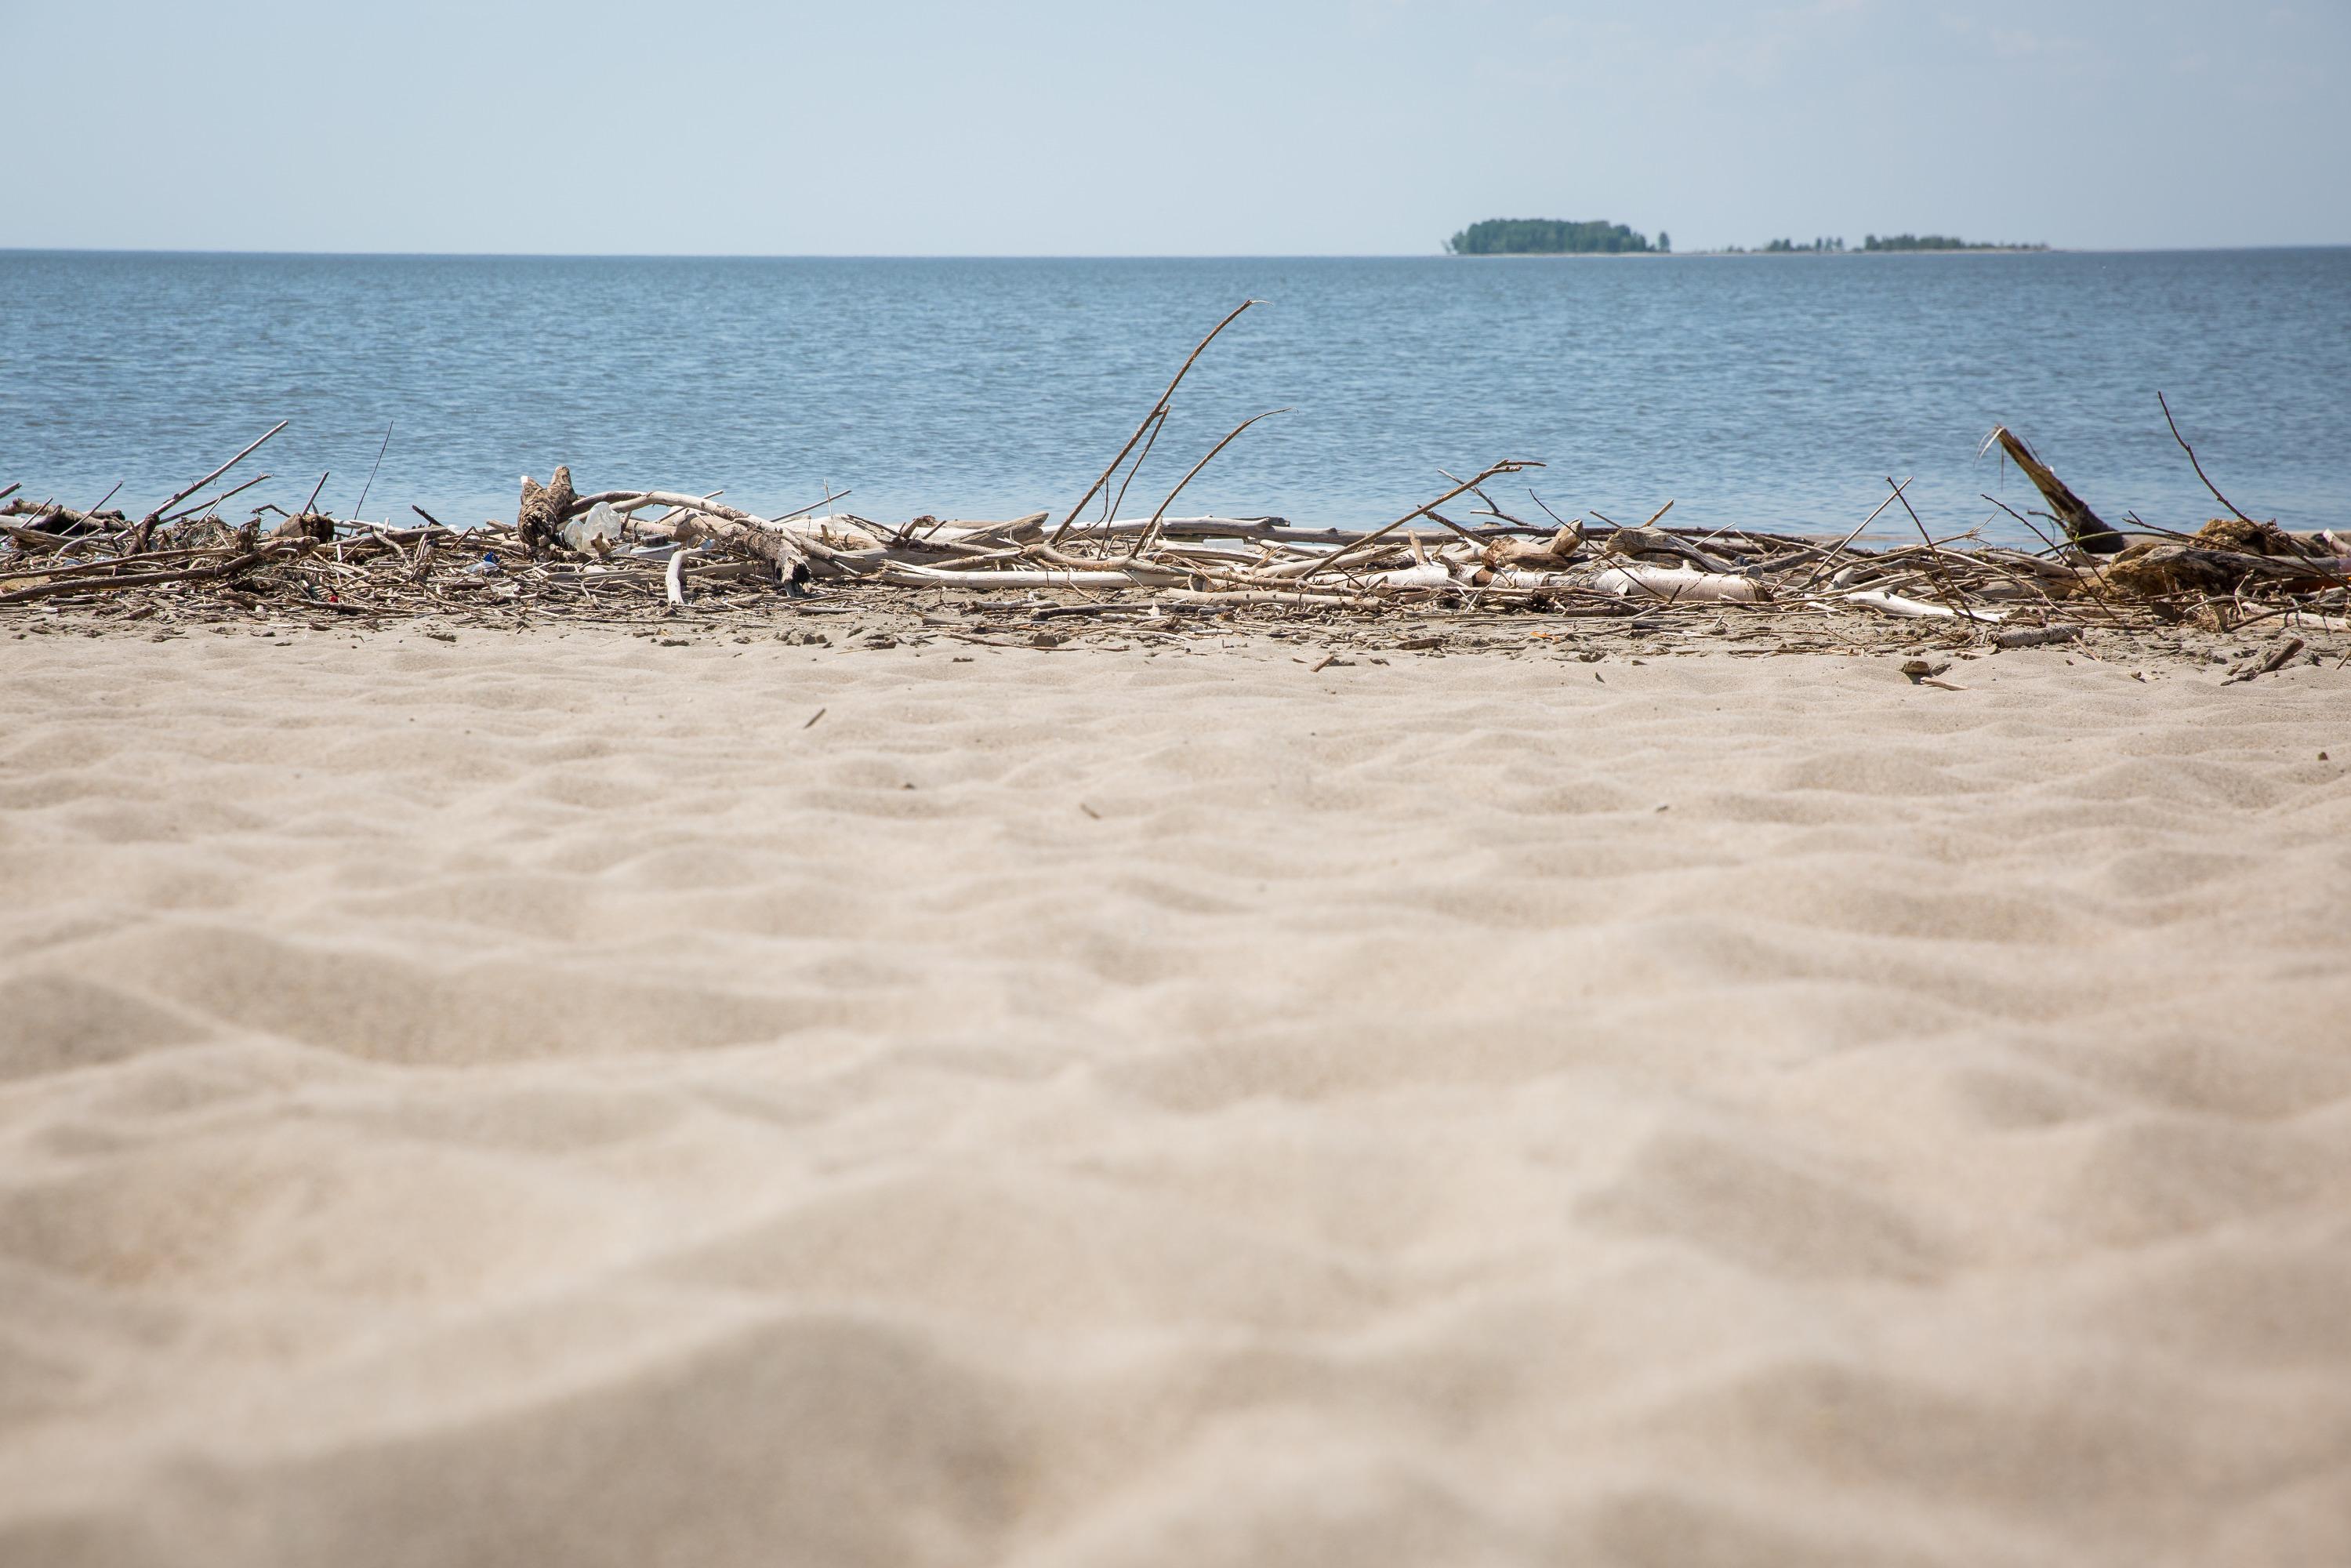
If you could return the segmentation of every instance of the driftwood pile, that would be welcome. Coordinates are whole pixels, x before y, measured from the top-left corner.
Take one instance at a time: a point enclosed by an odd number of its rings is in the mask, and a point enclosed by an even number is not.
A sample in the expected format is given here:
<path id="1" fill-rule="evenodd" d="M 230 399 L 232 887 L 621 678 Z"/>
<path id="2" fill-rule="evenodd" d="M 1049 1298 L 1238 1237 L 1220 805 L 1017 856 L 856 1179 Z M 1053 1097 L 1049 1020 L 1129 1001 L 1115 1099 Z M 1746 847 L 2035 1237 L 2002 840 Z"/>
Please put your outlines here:
<path id="1" fill-rule="evenodd" d="M 1542 465 L 1501 460 L 1384 525 L 1362 531 L 1297 528 L 1281 518 L 1171 515 L 1190 481 L 1255 419 L 1219 440 L 1147 516 L 1122 515 L 1127 490 L 1165 425 L 1176 388 L 1237 310 L 1204 339 L 1094 484 L 1068 511 L 990 522 L 921 517 L 892 526 L 836 510 L 763 518 L 709 497 L 656 488 L 579 494 L 563 466 L 544 485 L 526 477 L 514 523 L 452 529 L 416 507 L 419 527 L 339 518 L 306 508 L 265 527 L 266 507 L 232 524 L 218 508 L 252 482 L 188 504 L 284 426 L 141 517 L 0 499 L 0 613 L 38 604 L 95 608 L 123 619 L 217 619 L 269 608 L 371 621 L 425 614 L 646 620 L 711 609 L 815 609 L 814 600 L 888 598 L 1165 625 L 1239 616 L 1396 622 L 1500 614 L 1636 622 L 1647 632 L 1802 619 L 1901 623 L 1905 639 L 2015 647 L 2071 641 L 2088 627 L 2347 630 L 2351 538 L 2293 534 L 2249 517 L 2211 489 L 2229 515 L 2191 534 L 2105 522 L 2005 427 L 1990 437 L 2034 483 L 2054 532 L 1991 500 L 2044 542 L 2036 551 L 1932 536 L 1898 484 L 1849 534 L 1813 538 L 1729 528 L 1701 532 L 1661 526 L 1673 503 L 1636 527 L 1591 514 L 1564 518 L 1528 492 L 1536 522 L 1497 504 L 1499 481 Z M 1896 505 L 1918 535 L 1917 543 L 1861 549 L 1855 541 Z"/>

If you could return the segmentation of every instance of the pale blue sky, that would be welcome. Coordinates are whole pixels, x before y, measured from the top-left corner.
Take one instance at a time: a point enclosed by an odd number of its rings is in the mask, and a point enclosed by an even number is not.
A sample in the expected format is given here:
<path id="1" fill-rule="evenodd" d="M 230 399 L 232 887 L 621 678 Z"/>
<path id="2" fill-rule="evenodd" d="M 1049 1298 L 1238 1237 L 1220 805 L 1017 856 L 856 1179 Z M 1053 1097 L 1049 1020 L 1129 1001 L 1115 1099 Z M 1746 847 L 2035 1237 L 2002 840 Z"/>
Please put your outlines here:
<path id="1" fill-rule="evenodd" d="M 1739 5 L 1721 0 L 1357 0 L 965 5 L 889 0 L 840 5 L 447 0 L 358 5 L 271 0 L 0 0 L 0 52 L 18 89 L 0 125 L 0 246 L 601 253 L 1096 255 L 1432 253 L 1458 225 L 1488 215 L 1602 217 L 1672 234 L 1678 247 L 1925 229 L 2085 247 L 2351 243 L 2351 3 L 2085 0 Z"/>

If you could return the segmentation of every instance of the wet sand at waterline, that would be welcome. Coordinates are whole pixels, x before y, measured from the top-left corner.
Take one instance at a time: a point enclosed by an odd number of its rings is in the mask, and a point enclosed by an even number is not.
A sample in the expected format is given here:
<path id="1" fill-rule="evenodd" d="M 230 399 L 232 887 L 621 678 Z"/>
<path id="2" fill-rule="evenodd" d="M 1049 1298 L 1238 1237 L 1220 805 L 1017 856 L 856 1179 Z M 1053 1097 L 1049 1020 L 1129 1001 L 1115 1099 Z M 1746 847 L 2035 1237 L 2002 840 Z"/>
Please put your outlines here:
<path id="1" fill-rule="evenodd" d="M 1320 668 L 1263 638 L 1203 650 L 829 649 L 539 630 L 430 639 L 412 628 L 347 638 L 52 636 L 0 642 L 0 1563 L 34 1564 L 986 1563 L 2341 1563 L 2351 1537 L 2351 672 L 2302 665 L 2244 685 L 2184 664 L 2132 671 L 2051 649 L 1966 661 L 1921 687 L 1884 659 L 1362 657 Z"/>

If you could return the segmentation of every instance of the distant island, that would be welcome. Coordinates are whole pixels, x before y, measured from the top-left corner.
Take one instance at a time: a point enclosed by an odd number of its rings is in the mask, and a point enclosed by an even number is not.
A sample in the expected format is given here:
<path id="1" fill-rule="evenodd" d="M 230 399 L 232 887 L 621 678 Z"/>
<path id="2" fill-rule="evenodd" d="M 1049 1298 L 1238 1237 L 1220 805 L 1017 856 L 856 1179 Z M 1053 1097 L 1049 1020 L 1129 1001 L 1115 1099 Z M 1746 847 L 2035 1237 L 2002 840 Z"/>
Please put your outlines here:
<path id="1" fill-rule="evenodd" d="M 1916 235 L 1906 234 L 1887 236 L 1865 235 L 1862 249 L 1865 252 L 1956 251 L 2046 251 L 2049 246 L 2042 243 L 1970 242 L 1946 235 Z"/>
<path id="2" fill-rule="evenodd" d="M 1671 254 L 1670 235 L 1660 230 L 1655 243 L 1625 225 L 1603 220 L 1576 221 L 1541 218 L 1498 218 L 1474 223 L 1452 236 L 1446 244 L 1447 253 L 1458 256 L 1503 256 Z M 1952 235 L 1903 234 L 1888 235 L 1866 235 L 1861 246 L 1850 249 L 1843 237 L 1821 237 L 1807 241 L 1776 237 L 1753 251 L 1732 245 L 1715 254 L 1836 254 L 1948 252 L 2046 252 L 2047 244 L 1969 241 Z"/>
<path id="3" fill-rule="evenodd" d="M 1625 225 L 1597 220 L 1581 222 L 1552 219 L 1493 219 L 1473 224 L 1455 235 L 1446 245 L 1449 253 L 1463 256 L 1610 254 L 1669 253 L 1670 236 L 1661 230 L 1655 244 Z"/>
<path id="4" fill-rule="evenodd" d="M 2045 244 L 1966 241 L 1950 235 L 1906 234 L 1897 235 L 1865 235 L 1860 253 L 1980 251 L 2044 251 L 2049 248 Z M 1845 254 L 1849 250 L 1844 238 L 1836 237 L 1802 242 L 1785 238 L 1773 239 L 1760 248 L 1760 254 Z M 1745 247 L 1730 246 L 1728 254 L 1749 254 Z"/>

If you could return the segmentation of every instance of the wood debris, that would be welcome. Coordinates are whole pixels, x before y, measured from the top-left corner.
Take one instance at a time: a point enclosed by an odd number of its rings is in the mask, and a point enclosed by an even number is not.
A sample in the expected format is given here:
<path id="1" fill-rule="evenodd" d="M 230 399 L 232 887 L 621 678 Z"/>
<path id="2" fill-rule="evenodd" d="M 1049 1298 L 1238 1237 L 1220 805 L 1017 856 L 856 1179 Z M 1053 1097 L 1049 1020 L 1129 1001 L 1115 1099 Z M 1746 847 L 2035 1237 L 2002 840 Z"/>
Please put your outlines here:
<path id="1" fill-rule="evenodd" d="M 1552 512 L 1531 522 L 1495 504 L 1497 483 L 1542 465 L 1504 458 L 1381 526 L 1363 530 L 1301 528 L 1278 517 L 1172 516 L 1184 487 L 1250 420 L 1218 444 L 1144 517 L 1121 507 L 1186 372 L 1236 311 L 1204 340 L 1076 507 L 1003 520 L 875 520 L 838 509 L 766 517 L 680 488 L 643 487 L 579 494 L 565 465 L 544 485 L 524 478 L 513 521 L 450 528 L 418 508 L 415 527 L 304 511 L 263 528 L 265 507 L 233 523 L 219 506 L 245 486 L 183 507 L 282 427 L 143 515 L 76 509 L 0 490 L 0 617 L 60 610 L 157 623 L 299 617 L 315 625 L 413 618 L 502 625 L 540 617 L 656 623 L 684 617 L 782 624 L 843 609 L 901 612 L 887 634 L 918 643 L 935 634 L 1032 650 L 1085 638 L 1169 637 L 1233 622 L 1311 627 L 1345 646 L 1429 651 L 1486 645 L 1507 624 L 1519 649 L 1614 636 L 1659 646 L 1726 637 L 1753 652 L 1880 649 L 1917 643 L 1987 651 L 2198 631 L 2220 636 L 2271 620 L 2310 632 L 2346 628 L 2346 541 L 2336 535 L 2296 535 L 2234 512 L 2190 535 L 2109 526 L 2005 426 L 1990 439 L 2025 469 L 2065 538 L 2035 552 L 1957 538 L 1856 546 L 1868 523 L 1906 496 L 1906 480 L 1852 533 L 1817 538 L 1738 528 L 1688 529 L 1662 526 L 1671 502 L 1638 527 Z"/>

